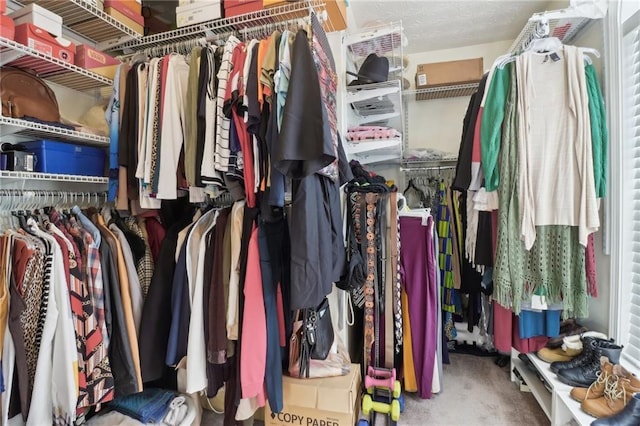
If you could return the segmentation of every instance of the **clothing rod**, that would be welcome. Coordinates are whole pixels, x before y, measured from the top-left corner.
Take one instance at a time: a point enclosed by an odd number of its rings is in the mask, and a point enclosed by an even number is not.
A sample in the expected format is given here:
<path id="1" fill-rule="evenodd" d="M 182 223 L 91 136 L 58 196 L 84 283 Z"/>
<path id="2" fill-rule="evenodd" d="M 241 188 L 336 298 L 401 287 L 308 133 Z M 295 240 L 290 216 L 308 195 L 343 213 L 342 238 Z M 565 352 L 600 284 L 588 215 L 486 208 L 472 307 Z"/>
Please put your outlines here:
<path id="1" fill-rule="evenodd" d="M 399 169 L 403 172 L 407 172 L 407 173 L 423 171 L 432 170 L 445 170 L 454 169 L 457 167 L 454 165 L 433 165 L 435 166 L 413 167 L 410 168 L 402 167 Z"/>
<path id="2" fill-rule="evenodd" d="M 77 192 L 45 190 L 0 189 L 0 211 L 9 212 L 17 210 L 31 210 L 50 206 L 57 207 L 64 207 L 77 205 L 82 206 L 101 206 L 107 202 L 107 192 L 97 191 Z"/>

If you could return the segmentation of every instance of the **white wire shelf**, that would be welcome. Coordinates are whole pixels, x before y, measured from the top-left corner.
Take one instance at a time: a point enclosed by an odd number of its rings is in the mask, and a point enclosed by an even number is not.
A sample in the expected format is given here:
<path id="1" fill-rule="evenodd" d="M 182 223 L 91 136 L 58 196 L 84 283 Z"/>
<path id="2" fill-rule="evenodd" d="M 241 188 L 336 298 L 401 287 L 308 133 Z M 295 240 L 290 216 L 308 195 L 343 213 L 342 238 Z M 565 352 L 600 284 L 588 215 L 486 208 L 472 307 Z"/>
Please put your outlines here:
<path id="1" fill-rule="evenodd" d="M 403 96 L 415 96 L 415 100 L 420 101 L 446 98 L 470 96 L 477 91 L 480 82 L 475 82 L 473 83 L 469 83 L 454 85 L 416 89 L 403 91 Z"/>
<path id="2" fill-rule="evenodd" d="M 34 70 L 38 76 L 53 82 L 81 91 L 100 87 L 109 86 L 113 84 L 112 80 L 92 72 L 80 67 L 50 56 L 34 49 L 3 37 L 0 37 L 0 65 L 10 65 L 18 68 Z"/>
<path id="3" fill-rule="evenodd" d="M 0 179 L 4 179 L 49 181 L 81 183 L 100 184 L 108 184 L 108 177 L 85 176 L 47 173 L 16 171 L 8 171 L 0 170 Z"/>
<path id="4" fill-rule="evenodd" d="M 88 145 L 108 146 L 110 142 L 108 137 L 102 136 L 70 130 L 60 127 L 28 121 L 28 120 L 0 116 L 0 137 L 6 137 L 11 135 L 29 137 L 37 139 L 49 139 L 65 141 L 81 142 Z"/>
<path id="5" fill-rule="evenodd" d="M 267 26 L 307 17 L 311 9 L 320 16 L 326 15 L 325 0 L 303 0 L 275 7 L 252 12 L 231 17 L 218 19 L 188 26 L 165 32 L 142 37 L 136 40 L 132 40 L 121 43 L 116 43 L 111 46 L 105 47 L 105 50 L 115 50 L 124 52 L 125 54 L 151 47 L 171 43 L 182 42 L 200 38 L 227 34 L 237 32 L 250 34 L 260 29 L 268 31 Z M 330 20 L 326 18 L 323 23 L 325 29 L 328 33 L 334 30 Z"/>
<path id="6" fill-rule="evenodd" d="M 592 21 L 592 19 L 575 13 L 570 9 L 559 10 L 534 14 L 528 21 L 510 47 L 509 52 L 514 54 L 524 50 L 535 37 L 536 28 L 542 20 L 547 20 L 549 25 L 549 37 L 556 37 L 566 44 L 571 40 Z"/>
<path id="7" fill-rule="evenodd" d="M 457 158 L 429 159 L 422 159 L 416 158 L 414 159 L 403 159 L 401 163 L 401 171 L 409 172 L 416 171 L 435 169 L 450 168 L 455 168 L 457 164 Z"/>
<path id="8" fill-rule="evenodd" d="M 351 142 L 346 142 L 345 146 L 346 152 L 352 155 L 369 154 L 376 154 L 399 152 L 402 145 L 402 138 L 397 138 L 395 139 L 373 140 L 366 140 L 355 143 Z"/>
<path id="9" fill-rule="evenodd" d="M 98 43 L 104 42 L 125 37 L 129 39 L 136 39 L 142 36 L 142 35 L 84 0 L 21 0 L 18 2 L 25 5 L 36 2 L 40 6 L 62 17 L 64 25 L 68 28 Z"/>

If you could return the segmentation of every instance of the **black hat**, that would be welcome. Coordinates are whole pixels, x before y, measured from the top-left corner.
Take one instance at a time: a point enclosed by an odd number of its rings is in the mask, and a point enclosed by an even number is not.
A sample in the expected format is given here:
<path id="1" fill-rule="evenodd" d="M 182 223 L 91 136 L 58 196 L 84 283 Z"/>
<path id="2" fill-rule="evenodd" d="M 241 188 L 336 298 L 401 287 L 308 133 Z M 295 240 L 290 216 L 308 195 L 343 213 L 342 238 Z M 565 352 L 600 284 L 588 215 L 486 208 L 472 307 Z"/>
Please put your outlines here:
<path id="1" fill-rule="evenodd" d="M 348 84 L 350 86 L 383 82 L 388 80 L 389 68 L 389 63 L 388 58 L 371 53 L 363 62 L 357 74 L 348 71 L 347 73 L 358 78 L 350 83 Z"/>

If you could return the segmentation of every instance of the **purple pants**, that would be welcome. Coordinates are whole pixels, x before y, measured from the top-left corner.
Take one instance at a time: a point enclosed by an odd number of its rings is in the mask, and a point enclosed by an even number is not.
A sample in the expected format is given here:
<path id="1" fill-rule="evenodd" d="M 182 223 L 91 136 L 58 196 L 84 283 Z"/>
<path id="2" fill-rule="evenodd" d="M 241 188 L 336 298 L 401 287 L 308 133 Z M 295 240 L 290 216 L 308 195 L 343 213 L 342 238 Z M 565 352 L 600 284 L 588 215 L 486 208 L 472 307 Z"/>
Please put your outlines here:
<path id="1" fill-rule="evenodd" d="M 413 347 L 413 355 L 419 398 L 429 399 L 432 395 L 432 389 L 434 366 L 437 348 L 438 324 L 438 293 L 435 263 L 437 260 L 434 252 L 433 229 L 433 219 L 429 217 L 427 226 L 422 226 L 422 218 L 408 217 L 400 217 L 400 224 L 402 280 L 408 296 L 408 305 L 402 309 L 408 309 L 411 326 L 411 336 Z"/>

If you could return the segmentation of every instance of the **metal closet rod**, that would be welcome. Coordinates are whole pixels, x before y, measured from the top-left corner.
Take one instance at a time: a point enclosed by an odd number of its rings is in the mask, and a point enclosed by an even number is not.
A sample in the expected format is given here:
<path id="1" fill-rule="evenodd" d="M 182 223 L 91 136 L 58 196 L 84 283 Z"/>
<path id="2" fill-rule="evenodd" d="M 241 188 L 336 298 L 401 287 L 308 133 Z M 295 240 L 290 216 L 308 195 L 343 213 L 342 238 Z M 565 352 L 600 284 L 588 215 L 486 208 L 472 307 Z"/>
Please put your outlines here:
<path id="1" fill-rule="evenodd" d="M 42 190 L 4 189 L 0 189 L 0 211 L 32 210 L 45 207 L 69 207 L 77 205 L 81 206 L 101 206 L 107 202 L 107 192 L 101 191 L 74 192 L 68 191 Z"/>

